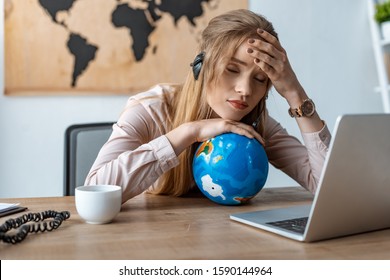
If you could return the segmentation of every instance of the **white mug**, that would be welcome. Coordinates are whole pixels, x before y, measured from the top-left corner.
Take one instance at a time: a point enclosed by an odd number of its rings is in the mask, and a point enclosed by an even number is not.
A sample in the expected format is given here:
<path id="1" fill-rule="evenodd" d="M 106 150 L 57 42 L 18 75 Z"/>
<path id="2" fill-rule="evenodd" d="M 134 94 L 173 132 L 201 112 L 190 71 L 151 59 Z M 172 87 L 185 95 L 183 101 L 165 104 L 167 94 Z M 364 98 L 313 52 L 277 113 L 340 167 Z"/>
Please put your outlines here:
<path id="1" fill-rule="evenodd" d="M 120 212 L 122 199 L 122 190 L 120 186 L 110 185 L 91 185 L 89 186 L 80 186 L 75 189 L 75 203 L 77 211 L 81 218 L 90 224 L 102 224 L 111 222 L 116 216 Z"/>

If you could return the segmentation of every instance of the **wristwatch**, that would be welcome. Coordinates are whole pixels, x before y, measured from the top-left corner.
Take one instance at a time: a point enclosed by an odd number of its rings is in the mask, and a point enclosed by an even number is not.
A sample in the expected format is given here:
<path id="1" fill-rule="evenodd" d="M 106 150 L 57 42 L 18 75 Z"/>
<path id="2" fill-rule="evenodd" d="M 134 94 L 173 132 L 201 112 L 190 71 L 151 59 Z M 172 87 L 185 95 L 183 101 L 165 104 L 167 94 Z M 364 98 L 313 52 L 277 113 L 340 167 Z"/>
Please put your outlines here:
<path id="1" fill-rule="evenodd" d="M 289 108 L 288 112 L 291 117 L 301 117 L 305 116 L 308 117 L 312 116 L 315 112 L 315 106 L 314 102 L 310 99 L 307 99 L 303 101 L 303 102 L 299 107 L 294 109 L 290 108 Z"/>

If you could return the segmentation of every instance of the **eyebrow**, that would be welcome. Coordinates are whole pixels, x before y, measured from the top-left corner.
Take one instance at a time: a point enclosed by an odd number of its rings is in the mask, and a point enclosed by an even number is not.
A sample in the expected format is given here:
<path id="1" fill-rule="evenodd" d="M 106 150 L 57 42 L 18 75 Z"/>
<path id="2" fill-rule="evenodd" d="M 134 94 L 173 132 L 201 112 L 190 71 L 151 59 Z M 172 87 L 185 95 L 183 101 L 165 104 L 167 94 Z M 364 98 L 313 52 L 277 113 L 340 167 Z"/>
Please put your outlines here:
<path id="1" fill-rule="evenodd" d="M 234 57 L 232 57 L 230 61 L 232 61 L 232 62 L 240 64 L 244 66 L 248 66 L 249 65 L 245 62 Z M 259 72 L 260 74 L 265 76 L 267 79 L 268 77 L 261 69 Z"/>
<path id="2" fill-rule="evenodd" d="M 242 65 L 247 66 L 247 63 L 238 59 L 234 57 L 232 57 L 231 60 L 232 61 Z"/>

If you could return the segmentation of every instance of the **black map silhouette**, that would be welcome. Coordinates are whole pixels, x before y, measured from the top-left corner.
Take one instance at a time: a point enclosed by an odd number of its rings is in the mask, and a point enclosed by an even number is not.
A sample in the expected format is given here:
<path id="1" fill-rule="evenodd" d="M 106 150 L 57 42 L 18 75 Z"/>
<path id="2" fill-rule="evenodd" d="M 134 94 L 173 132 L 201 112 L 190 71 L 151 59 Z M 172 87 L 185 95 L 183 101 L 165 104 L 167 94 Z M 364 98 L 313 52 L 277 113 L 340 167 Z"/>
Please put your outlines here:
<path id="1" fill-rule="evenodd" d="M 160 19 L 162 13 L 167 13 L 172 16 L 176 25 L 180 18 L 184 17 L 194 26 L 196 25 L 194 19 L 203 15 L 202 2 L 209 2 L 210 0 L 159 0 L 157 5 L 156 0 L 143 0 L 147 5 L 147 9 L 132 8 L 126 3 L 122 3 L 118 0 L 116 6 L 111 15 L 111 22 L 115 28 L 128 28 L 133 43 L 130 47 L 137 62 L 141 62 L 149 45 L 149 38 L 155 29 L 157 23 Z M 87 68 L 91 62 L 95 59 L 99 46 L 89 42 L 87 38 L 68 29 L 65 22 L 57 20 L 57 15 L 60 11 L 70 13 L 73 6 L 78 0 L 39 0 L 39 4 L 50 17 L 53 22 L 62 26 L 69 31 L 69 36 L 67 44 L 67 48 L 74 57 L 74 63 L 71 87 L 76 87 L 78 79 Z"/>

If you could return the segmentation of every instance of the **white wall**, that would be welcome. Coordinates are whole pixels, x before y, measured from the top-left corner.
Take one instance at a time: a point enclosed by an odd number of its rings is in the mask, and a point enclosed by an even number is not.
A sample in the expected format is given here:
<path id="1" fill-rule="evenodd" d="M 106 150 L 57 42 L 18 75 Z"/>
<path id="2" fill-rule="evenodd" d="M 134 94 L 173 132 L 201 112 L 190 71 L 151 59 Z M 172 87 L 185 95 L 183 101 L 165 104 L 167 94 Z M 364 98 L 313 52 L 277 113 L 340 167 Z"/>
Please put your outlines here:
<path id="1" fill-rule="evenodd" d="M 315 100 L 320 114 L 327 122 L 332 130 L 338 115 L 346 113 L 377 113 L 383 111 L 379 94 L 373 92 L 377 79 L 367 15 L 367 7 L 366 0 L 267 0 L 251 0 L 250 9 L 265 15 L 274 25 L 287 52 L 298 77 L 311 98 Z M 0 197 L 61 196 L 63 186 L 63 141 L 65 128 L 75 123 L 116 120 L 127 98 L 123 96 L 103 97 L 7 97 L 0 94 Z M 268 98 L 268 105 L 272 114 L 293 134 L 300 137 L 295 121 L 288 116 L 286 102 L 275 92 Z M 272 169 L 266 187 L 296 185 L 296 183 L 277 170 Z M 0 76 L 0 88 L 3 89 L 3 39 L 3 15 L 0 15 L 0 57 L 1 61 Z"/>
<path id="2" fill-rule="evenodd" d="M 351 113 L 383 113 L 380 94 L 373 91 L 378 82 L 372 46 L 367 13 L 367 0 L 273 0 L 275 1 L 259 0 L 250 2 L 250 9 L 265 16 L 272 22 L 279 35 L 280 40 L 288 53 L 290 61 L 297 75 L 308 94 L 316 103 L 319 114 L 328 124 L 331 131 L 339 114 Z M 287 129 L 291 133 L 300 137 L 299 131 L 293 120 L 287 114 L 288 105 L 275 92 L 267 104 L 271 112 Z M 295 182 L 272 167 L 267 184 L 269 186 L 293 185 Z"/>

